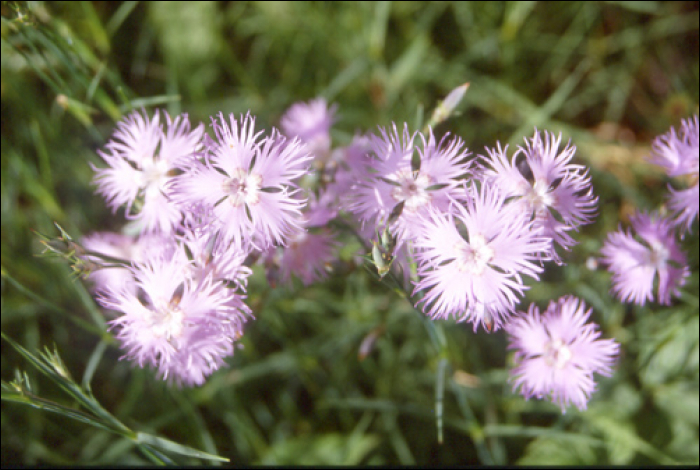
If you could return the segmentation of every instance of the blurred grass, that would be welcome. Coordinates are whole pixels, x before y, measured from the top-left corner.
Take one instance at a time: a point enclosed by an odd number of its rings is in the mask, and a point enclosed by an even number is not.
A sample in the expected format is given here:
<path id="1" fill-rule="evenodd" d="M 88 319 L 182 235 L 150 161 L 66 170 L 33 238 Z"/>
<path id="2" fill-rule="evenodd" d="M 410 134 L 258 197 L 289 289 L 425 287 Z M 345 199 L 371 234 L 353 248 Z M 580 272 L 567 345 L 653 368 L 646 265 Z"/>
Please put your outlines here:
<path id="1" fill-rule="evenodd" d="M 229 459 L 234 464 L 649 464 L 698 463 L 698 228 L 684 241 L 694 273 L 682 296 L 671 308 L 625 306 L 610 298 L 608 273 L 585 269 L 584 261 L 598 251 L 606 234 L 638 207 L 651 210 L 663 203 L 669 179 L 645 161 L 651 139 L 698 110 L 698 2 L 187 2 L 2 2 L 2 151 L 1 174 L 2 332 L 32 352 L 54 344 L 74 378 L 92 370 L 92 389 L 100 404 L 128 427 Z M 560 132 L 578 146 L 577 159 L 589 166 L 601 208 L 596 224 L 583 228 L 564 268 L 551 267 L 525 300 L 545 303 L 566 293 L 580 296 L 591 306 L 606 336 L 614 336 L 624 348 L 615 376 L 601 381 L 587 413 L 570 410 L 563 417 L 553 404 L 522 400 L 506 383 L 508 362 L 504 334 L 474 334 L 468 326 L 443 321 L 444 350 L 436 350 L 421 317 L 408 303 L 358 268 L 313 287 L 269 289 L 259 271 L 251 280 L 249 302 L 258 318 L 248 326 L 241 350 L 200 389 L 172 390 L 147 371 L 132 368 L 113 344 L 97 355 L 105 327 L 83 282 L 70 280 L 68 266 L 35 256 L 41 248 L 31 230 L 56 234 L 55 221 L 75 237 L 97 230 L 119 230 L 123 214 L 112 215 L 93 191 L 89 162 L 100 164 L 95 150 L 104 144 L 118 119 L 132 108 L 159 106 L 207 122 L 210 114 L 253 111 L 266 126 L 276 125 L 288 105 L 320 95 L 339 105 L 339 120 L 333 130 L 335 145 L 347 144 L 354 133 L 427 114 L 454 86 L 471 82 L 459 115 L 437 128 L 460 135 L 475 154 L 499 141 L 517 145 L 536 128 Z M 2 464 L 131 464 L 148 462 L 130 441 L 57 415 L 2 401 Z M 8 381 L 17 369 L 25 371 L 36 395 L 72 406 L 54 385 L 3 343 L 1 376 Z M 434 422 L 436 377 L 441 358 L 447 359 L 444 399 L 444 442 L 439 446 Z M 356 354 L 365 336 L 382 325 L 374 351 L 361 363 Z"/>

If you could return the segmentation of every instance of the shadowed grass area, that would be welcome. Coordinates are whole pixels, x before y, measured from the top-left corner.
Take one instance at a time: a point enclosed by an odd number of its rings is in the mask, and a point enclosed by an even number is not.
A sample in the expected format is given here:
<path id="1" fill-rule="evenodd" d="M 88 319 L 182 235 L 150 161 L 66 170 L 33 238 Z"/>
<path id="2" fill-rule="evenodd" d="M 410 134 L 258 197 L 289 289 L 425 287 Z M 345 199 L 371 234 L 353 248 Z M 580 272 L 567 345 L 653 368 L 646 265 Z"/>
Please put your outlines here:
<path id="1" fill-rule="evenodd" d="M 632 465 L 698 463 L 698 224 L 683 242 L 693 275 L 670 307 L 623 305 L 610 295 L 610 274 L 585 267 L 588 259 L 597 256 L 607 233 L 626 223 L 635 208 L 654 210 L 665 202 L 668 184 L 679 185 L 646 161 L 652 139 L 698 111 L 698 2 L 2 2 L 1 306 L 3 335 L 24 348 L 21 352 L 3 339 L 2 464 L 218 464 L 199 452 L 219 456 L 235 464 L 517 464 Z M 62 261 L 37 256 L 44 249 L 34 232 L 57 237 L 57 222 L 74 240 L 97 230 L 119 231 L 125 223 L 123 210 L 111 213 L 95 190 L 91 165 L 104 165 L 96 152 L 108 140 L 117 121 L 131 110 L 162 108 L 209 124 L 210 115 L 253 112 L 262 128 L 274 127 L 290 104 L 320 96 L 338 105 L 338 120 L 331 131 L 334 146 L 347 145 L 355 134 L 406 121 L 415 130 L 450 90 L 468 81 L 471 85 L 457 113 L 435 130 L 460 135 L 475 156 L 498 142 L 517 146 L 537 128 L 559 133 L 577 146 L 576 162 L 588 166 L 599 201 L 597 221 L 574 235 L 579 244 L 565 254 L 566 267 L 549 266 L 538 283 L 531 282 L 522 309 L 571 293 L 592 307 L 605 337 L 615 337 L 623 351 L 612 378 L 601 380 L 586 412 L 571 409 L 565 414 L 549 402 L 525 399 L 513 392 L 507 376 L 512 360 L 503 331 L 489 334 L 452 321 L 430 322 L 369 265 L 355 265 L 352 254 L 359 243 L 348 237 L 344 260 L 328 280 L 305 288 L 300 282 L 271 289 L 258 265 L 249 282 L 247 303 L 255 314 L 235 355 L 200 388 L 177 389 L 125 361 L 87 284 Z M 45 347 L 58 353 L 73 382 L 37 367 Z M 377 338 L 363 361 L 357 355 L 368 334 Z M 438 443 L 436 409 L 442 407 L 442 444 Z M 29 396 L 42 398 L 45 407 L 27 406 Z"/>

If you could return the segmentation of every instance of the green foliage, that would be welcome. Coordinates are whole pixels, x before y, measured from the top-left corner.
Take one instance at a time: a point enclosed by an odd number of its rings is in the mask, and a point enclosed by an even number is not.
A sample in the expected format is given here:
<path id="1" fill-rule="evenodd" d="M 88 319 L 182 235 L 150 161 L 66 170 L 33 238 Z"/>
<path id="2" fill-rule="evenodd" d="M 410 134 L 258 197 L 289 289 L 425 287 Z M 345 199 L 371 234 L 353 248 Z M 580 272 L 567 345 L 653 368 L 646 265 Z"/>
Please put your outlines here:
<path id="1" fill-rule="evenodd" d="M 698 225 L 684 241 L 693 275 L 671 307 L 623 305 L 609 295 L 610 275 L 602 269 L 588 270 L 586 260 L 597 255 L 606 233 L 625 221 L 634 208 L 653 209 L 663 204 L 669 180 L 645 160 L 652 138 L 698 110 L 698 2 L 87 2 L 2 2 L 2 27 L 1 294 L 3 344 L 2 355 L 2 464 L 109 465 L 154 463 L 329 464 L 698 464 Z M 582 229 L 564 267 L 550 266 L 522 303 L 545 303 L 564 294 L 578 295 L 590 305 L 605 337 L 616 337 L 623 349 L 613 377 L 601 380 L 587 411 L 570 410 L 563 416 L 555 405 L 513 394 L 507 372 L 510 361 L 503 332 L 487 334 L 453 322 L 430 322 L 393 288 L 396 282 L 388 275 L 380 280 L 373 265 L 354 266 L 359 241 L 347 238 L 338 272 L 325 282 L 304 289 L 300 283 L 270 289 L 260 269 L 250 279 L 248 302 L 255 314 L 234 357 L 199 389 L 171 389 L 152 372 L 118 360 L 122 354 L 91 294 L 89 284 L 75 278 L 66 262 L 36 257 L 43 249 L 38 233 L 54 236 L 57 222 L 74 240 L 96 230 L 120 230 L 124 212 L 111 214 L 93 188 L 90 164 L 101 165 L 95 151 L 107 141 L 116 121 L 132 109 L 161 107 L 206 122 L 214 113 L 252 113 L 269 128 L 293 102 L 322 96 L 340 106 L 332 136 L 336 145 L 346 145 L 354 134 L 402 120 L 418 129 L 453 88 L 471 83 L 455 114 L 436 128 L 462 137 L 475 155 L 497 142 L 518 144 L 536 128 L 560 132 L 578 146 L 577 160 L 589 167 L 600 206 L 596 223 Z"/>
<path id="2" fill-rule="evenodd" d="M 75 383 L 57 352 L 46 351 L 37 357 L 8 338 L 2 337 L 36 368 L 75 400 L 87 413 L 80 410 L 44 399 L 34 394 L 27 374 L 17 371 L 15 381 L 8 383 L 2 380 L 2 400 L 25 404 L 46 411 L 50 411 L 109 432 L 132 441 L 151 462 L 157 464 L 172 464 L 175 462 L 159 452 L 164 451 L 186 456 L 217 461 L 229 461 L 227 459 L 192 449 L 160 437 L 145 433 L 132 431 L 101 406 L 93 396 L 90 386 L 91 373 L 94 369 L 94 361 L 90 361 L 81 387 Z M 105 343 L 100 343 L 96 349 L 94 357 L 98 360 L 102 353 Z"/>

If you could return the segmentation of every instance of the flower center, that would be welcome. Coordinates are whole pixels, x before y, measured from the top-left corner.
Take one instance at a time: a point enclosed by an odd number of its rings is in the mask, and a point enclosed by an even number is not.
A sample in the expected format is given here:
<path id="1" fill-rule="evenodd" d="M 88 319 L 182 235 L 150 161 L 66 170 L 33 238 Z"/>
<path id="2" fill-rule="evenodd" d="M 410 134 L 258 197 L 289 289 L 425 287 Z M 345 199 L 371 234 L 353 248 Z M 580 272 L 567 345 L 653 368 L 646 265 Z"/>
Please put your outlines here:
<path id="1" fill-rule="evenodd" d="M 408 170 L 400 170 L 394 176 L 398 186 L 393 188 L 391 195 L 396 202 L 405 201 L 404 209 L 414 213 L 423 206 L 427 204 L 431 201 L 431 195 L 427 189 L 431 182 L 430 177 L 426 175 L 412 172 Z"/>
<path id="2" fill-rule="evenodd" d="M 161 301 L 152 308 L 149 316 L 150 326 L 151 330 L 156 337 L 160 338 L 165 337 L 168 342 L 173 338 L 178 338 L 182 335 L 184 328 L 184 312 L 178 306 L 179 302 L 169 302 Z"/>
<path id="3" fill-rule="evenodd" d="M 548 184 L 543 180 L 536 180 L 533 185 L 529 188 L 524 197 L 527 202 L 534 212 L 538 213 L 553 205 L 555 201 Z"/>
<path id="4" fill-rule="evenodd" d="M 655 242 L 650 245 L 651 249 L 646 253 L 647 259 L 647 264 L 653 267 L 657 270 L 665 269 L 670 253 L 666 246 L 658 242 Z"/>
<path id="5" fill-rule="evenodd" d="M 228 194 L 230 203 L 235 207 L 245 204 L 252 205 L 256 204 L 260 198 L 259 193 L 262 187 L 262 177 L 257 174 L 247 174 L 243 169 L 238 169 L 232 177 L 224 181 L 223 186 L 223 191 Z"/>
<path id="6" fill-rule="evenodd" d="M 167 161 L 159 159 L 154 160 L 150 159 L 145 159 L 142 168 L 140 185 L 142 188 L 146 188 L 146 191 L 153 190 L 162 190 L 169 170 L 168 163 Z"/>
<path id="7" fill-rule="evenodd" d="M 478 276 L 482 274 L 485 269 L 494 257 L 495 253 L 493 249 L 488 245 L 485 238 L 480 234 L 475 234 L 470 236 L 470 242 L 466 243 L 462 246 L 457 248 L 461 255 L 457 257 L 458 267 L 460 271 L 469 273 Z"/>
<path id="8" fill-rule="evenodd" d="M 544 357 L 548 366 L 558 369 L 563 369 L 572 357 L 572 353 L 566 344 L 565 345 L 561 339 L 556 339 L 547 345 Z"/>

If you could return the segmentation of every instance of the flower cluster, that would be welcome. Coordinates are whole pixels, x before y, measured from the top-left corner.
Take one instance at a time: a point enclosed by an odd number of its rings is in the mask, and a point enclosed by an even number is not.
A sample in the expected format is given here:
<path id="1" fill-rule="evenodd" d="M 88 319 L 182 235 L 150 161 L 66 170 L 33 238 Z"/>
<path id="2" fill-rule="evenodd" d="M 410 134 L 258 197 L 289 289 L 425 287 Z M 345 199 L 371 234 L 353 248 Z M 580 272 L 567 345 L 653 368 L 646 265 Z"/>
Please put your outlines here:
<path id="1" fill-rule="evenodd" d="M 688 188 L 683 190 L 675 190 L 670 187 L 669 207 L 674 212 L 676 224 L 684 226 L 685 231 L 689 230 L 692 223 L 698 215 L 700 200 L 699 184 L 700 158 L 700 128 L 697 114 L 693 119 L 682 120 L 680 135 L 672 127 L 669 132 L 655 139 L 652 148 L 651 162 L 663 167 L 670 177 L 688 176 L 693 184 Z"/>
<path id="2" fill-rule="evenodd" d="M 310 158 L 306 146 L 298 139 L 288 139 L 274 129 L 268 137 L 255 130 L 255 119 L 249 115 L 212 118 L 214 139 L 205 134 L 203 124 L 192 130 L 186 115 L 171 118 L 165 113 L 166 126 L 162 126 L 159 111 L 151 119 L 144 113 L 135 112 L 119 123 L 113 136 L 100 153 L 108 168 L 95 168 L 97 189 L 114 211 L 124 204 L 127 218 L 138 220 L 139 236 L 104 233 L 93 234 L 85 239 L 86 260 L 96 265 L 102 259 L 102 268 L 93 273 L 99 302 L 117 315 L 110 323 L 129 358 L 142 367 L 150 365 L 156 368 L 160 376 L 185 385 L 199 385 L 234 353 L 236 341 L 243 335 L 243 325 L 253 312 L 244 304 L 247 279 L 251 271 L 244 261 L 276 245 L 281 247 L 303 230 L 303 209 L 307 201 L 300 196 L 297 181 L 308 167 Z"/>
<path id="3" fill-rule="evenodd" d="M 653 301 L 654 281 L 658 279 L 657 293 L 659 303 L 669 305 L 672 293 L 678 295 L 678 288 L 682 286 L 690 273 L 686 263 L 686 258 L 675 239 L 673 222 L 657 214 L 637 213 L 631 218 L 632 230 L 611 232 L 601 250 L 603 260 L 613 274 L 613 292 L 623 301 L 632 301 L 639 305 L 644 305 L 647 300 Z"/>
<path id="4" fill-rule="evenodd" d="M 538 130 L 511 154 L 500 143 L 475 157 L 459 136 L 436 136 L 432 128 L 412 132 L 406 123 L 355 136 L 349 146 L 333 148 L 330 132 L 337 109 L 320 99 L 293 105 L 281 118 L 281 132 L 258 130 L 252 114 L 211 117 L 211 136 L 200 125 L 192 129 L 185 115 L 172 119 L 165 113 L 134 113 L 118 124 L 112 139 L 100 153 L 108 168 L 95 168 L 98 190 L 113 210 L 125 205 L 127 218 L 138 220 L 139 236 L 97 233 L 85 240 L 88 261 L 105 266 L 94 273 L 99 302 L 117 315 L 110 323 L 130 359 L 140 366 L 152 365 L 162 377 L 187 385 L 200 384 L 232 354 L 252 311 L 245 304 L 248 277 L 257 262 L 272 286 L 298 278 L 305 286 L 321 280 L 338 265 L 338 227 L 349 228 L 370 250 L 380 278 L 389 274 L 409 292 L 416 306 L 432 319 L 453 318 L 490 331 L 504 329 L 510 336 L 516 366 L 512 372 L 515 388 L 528 398 L 548 396 L 564 410 L 570 403 L 583 410 L 595 387 L 594 374 L 610 375 L 619 346 L 612 340 L 602 340 L 583 302 L 568 296 L 552 302 L 543 314 L 533 304 L 525 314 L 518 306 L 528 287 L 527 278 L 537 281 L 548 261 L 564 265 L 565 255 L 575 244 L 573 233 L 594 219 L 597 203 L 586 168 L 574 162 L 576 148 L 556 135 Z M 632 218 L 633 232 L 611 233 L 603 249 L 604 261 L 613 273 L 614 292 L 625 301 L 652 301 L 656 281 L 659 302 L 667 304 L 689 276 L 686 261 L 675 240 L 674 227 L 692 222 L 697 214 L 696 180 L 694 190 L 671 192 L 672 218 L 643 213 Z M 665 167 L 670 176 L 697 174 L 697 120 L 684 122 L 680 137 L 673 131 L 655 141 L 653 161 Z"/>
<path id="5" fill-rule="evenodd" d="M 656 138 L 652 145 L 652 153 L 649 159 L 652 163 L 662 166 L 670 177 L 689 176 L 693 184 L 690 188 L 677 191 L 669 187 L 670 195 L 668 205 L 672 212 L 668 218 L 655 211 L 651 214 L 637 211 L 631 218 L 631 230 L 623 230 L 621 226 L 617 231 L 609 234 L 601 250 L 602 260 L 612 274 L 613 292 L 621 301 L 644 305 L 647 300 L 652 301 L 655 283 L 659 303 L 669 305 L 671 301 L 671 295 L 680 295 L 679 288 L 683 286 L 690 273 L 685 255 L 679 246 L 676 231 L 680 232 L 681 238 L 688 232 L 698 213 L 698 184 L 700 131 L 697 114 L 693 119 L 683 120 L 679 136 L 673 128 L 667 133 Z"/>
<path id="6" fill-rule="evenodd" d="M 481 324 L 489 331 L 501 328 L 515 309 L 525 290 L 524 275 L 537 280 L 544 261 L 551 260 L 564 263 L 552 247 L 556 243 L 567 249 L 576 242 L 566 233 L 592 221 L 597 199 L 593 194 L 589 178 L 583 166 L 571 163 L 576 148 L 570 145 L 560 150 L 561 137 L 537 131 L 509 162 L 504 148 L 486 149 L 488 156 L 476 163 L 460 138 L 447 135 L 438 141 L 431 130 L 411 133 L 405 124 L 401 133 L 395 125 L 390 132 L 380 128 L 380 135 L 370 135 L 367 156 L 354 170 L 356 181 L 345 200 L 345 207 L 361 221 L 366 233 L 383 233 L 390 243 L 383 242 L 375 261 L 381 271 L 386 269 L 384 260 L 394 260 L 401 265 L 405 279 L 411 279 L 420 306 L 432 318 L 454 318 L 472 323 L 475 329 Z"/>

